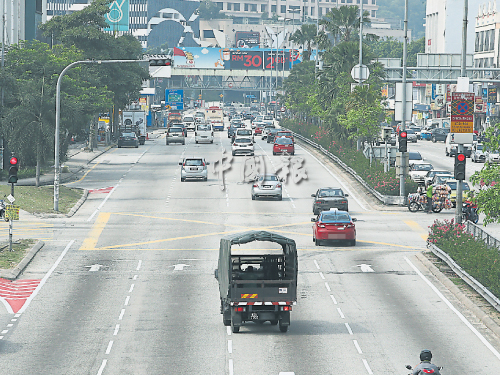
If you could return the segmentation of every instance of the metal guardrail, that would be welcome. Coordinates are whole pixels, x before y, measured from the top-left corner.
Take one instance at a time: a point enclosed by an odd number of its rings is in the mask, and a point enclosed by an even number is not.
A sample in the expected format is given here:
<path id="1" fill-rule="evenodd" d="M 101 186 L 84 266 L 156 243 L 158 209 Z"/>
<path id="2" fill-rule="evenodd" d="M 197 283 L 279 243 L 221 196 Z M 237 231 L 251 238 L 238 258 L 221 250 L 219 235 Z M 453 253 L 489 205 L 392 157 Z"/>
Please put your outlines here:
<path id="1" fill-rule="evenodd" d="M 381 202 L 386 205 L 404 205 L 404 197 L 400 196 L 389 196 L 381 194 L 373 188 L 357 174 L 355 170 L 354 170 L 346 164 L 340 159 L 324 148 L 320 145 L 310 140 L 303 136 L 292 131 L 294 137 L 311 146 L 317 149 L 336 163 L 353 177 L 371 193 Z M 292 130 L 286 129 L 290 131 Z"/>
<path id="2" fill-rule="evenodd" d="M 458 265 L 451 257 L 436 246 L 434 244 L 428 243 L 427 246 L 435 255 L 441 259 L 463 280 L 473 289 L 489 302 L 496 310 L 500 312 L 500 299 L 494 295 L 485 287 L 481 283 L 471 276 Z"/>
<path id="3" fill-rule="evenodd" d="M 467 221 L 466 224 L 465 229 L 467 233 L 471 234 L 475 237 L 474 238 L 482 240 L 488 246 L 493 247 L 499 250 L 500 250 L 500 240 L 499 240 L 486 232 L 485 230 L 470 221 Z"/>

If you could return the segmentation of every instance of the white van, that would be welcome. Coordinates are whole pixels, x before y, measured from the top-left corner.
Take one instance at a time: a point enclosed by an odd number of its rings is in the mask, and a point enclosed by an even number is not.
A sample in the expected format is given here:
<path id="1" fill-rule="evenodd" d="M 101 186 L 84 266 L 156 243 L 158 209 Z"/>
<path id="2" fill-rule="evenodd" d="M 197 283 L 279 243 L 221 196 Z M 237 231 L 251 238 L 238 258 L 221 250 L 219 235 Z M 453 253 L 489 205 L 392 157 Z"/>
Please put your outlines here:
<path id="1" fill-rule="evenodd" d="M 452 157 L 456 155 L 458 151 L 458 147 L 457 143 L 452 142 L 452 138 L 454 135 L 454 133 L 448 133 L 445 142 L 445 152 L 446 156 L 448 156 Z M 471 157 L 472 149 L 473 144 L 464 144 L 464 153 L 466 157 Z M 474 134 L 474 140 L 478 139 L 477 138 Z"/>
<path id="2" fill-rule="evenodd" d="M 213 143 L 214 139 L 214 133 L 213 128 L 211 124 L 198 124 L 196 125 L 195 134 L 195 143 L 197 144 L 201 142 Z"/>

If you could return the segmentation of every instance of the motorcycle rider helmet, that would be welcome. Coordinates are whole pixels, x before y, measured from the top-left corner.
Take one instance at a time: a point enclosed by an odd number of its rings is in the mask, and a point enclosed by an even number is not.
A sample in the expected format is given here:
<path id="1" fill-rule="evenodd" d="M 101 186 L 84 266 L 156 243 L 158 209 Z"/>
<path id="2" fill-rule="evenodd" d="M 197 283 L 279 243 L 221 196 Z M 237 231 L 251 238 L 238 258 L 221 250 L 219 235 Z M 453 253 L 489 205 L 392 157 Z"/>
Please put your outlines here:
<path id="1" fill-rule="evenodd" d="M 431 361 L 432 357 L 432 355 L 431 351 L 426 349 L 427 350 L 422 350 L 420 354 L 420 360 L 423 361 Z"/>

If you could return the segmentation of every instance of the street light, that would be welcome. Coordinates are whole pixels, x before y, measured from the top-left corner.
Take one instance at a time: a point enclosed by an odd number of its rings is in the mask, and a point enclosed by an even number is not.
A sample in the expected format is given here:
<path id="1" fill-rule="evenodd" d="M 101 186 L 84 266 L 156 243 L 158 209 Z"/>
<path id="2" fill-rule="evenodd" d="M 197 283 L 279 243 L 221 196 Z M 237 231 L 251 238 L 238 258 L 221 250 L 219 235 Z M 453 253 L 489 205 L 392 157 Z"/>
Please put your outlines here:
<path id="1" fill-rule="evenodd" d="M 141 62 L 145 60 L 84 60 L 82 61 L 77 61 L 70 64 L 63 69 L 58 78 L 56 86 L 56 113 L 55 136 L 55 167 L 54 190 L 54 211 L 59 211 L 58 207 L 59 205 L 59 191 L 60 171 L 59 142 L 60 120 L 60 89 L 62 78 L 69 69 L 79 64 L 92 64 L 113 63 L 120 63 Z"/>

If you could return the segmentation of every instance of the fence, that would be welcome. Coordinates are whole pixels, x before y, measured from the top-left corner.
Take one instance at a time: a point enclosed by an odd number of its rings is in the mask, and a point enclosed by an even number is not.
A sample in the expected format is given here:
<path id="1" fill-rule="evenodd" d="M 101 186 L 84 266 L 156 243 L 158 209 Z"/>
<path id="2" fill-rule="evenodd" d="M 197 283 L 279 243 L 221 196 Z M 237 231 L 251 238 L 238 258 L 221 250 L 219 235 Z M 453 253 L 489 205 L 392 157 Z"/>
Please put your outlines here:
<path id="1" fill-rule="evenodd" d="M 473 235 L 476 239 L 480 239 L 484 241 L 486 245 L 496 248 L 500 250 L 500 240 L 497 239 L 489 234 L 484 230 L 482 228 L 475 224 L 470 221 L 467 221 L 466 224 L 465 228 L 466 232 Z"/>

